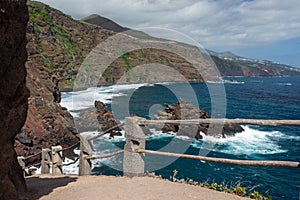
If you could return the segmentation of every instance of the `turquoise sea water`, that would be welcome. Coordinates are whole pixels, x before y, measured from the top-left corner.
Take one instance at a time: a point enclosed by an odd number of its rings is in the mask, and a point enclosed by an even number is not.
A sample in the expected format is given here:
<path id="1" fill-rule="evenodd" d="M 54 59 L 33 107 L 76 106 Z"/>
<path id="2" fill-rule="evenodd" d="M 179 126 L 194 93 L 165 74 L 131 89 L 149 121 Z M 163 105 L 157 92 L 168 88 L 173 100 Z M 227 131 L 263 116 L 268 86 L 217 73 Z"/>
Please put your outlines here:
<path id="1" fill-rule="evenodd" d="M 152 131 L 155 135 L 147 139 L 146 149 L 162 150 L 184 153 L 197 155 L 206 147 L 209 152 L 207 156 L 238 159 L 274 160 L 300 161 L 300 127 L 272 127 L 244 126 L 245 131 L 233 137 L 222 139 L 217 139 L 205 136 L 203 141 L 198 141 L 186 138 L 163 134 L 157 131 Z M 213 106 L 210 97 L 214 95 L 218 98 L 224 98 L 208 90 L 207 84 L 201 83 L 193 83 L 189 85 L 180 83 L 172 84 L 152 84 L 133 86 L 109 87 L 97 88 L 75 93 L 64 93 L 62 104 L 69 108 L 75 116 L 79 109 L 93 106 L 93 99 L 99 99 L 105 101 L 116 117 L 122 120 L 131 113 L 147 118 L 151 118 L 155 112 L 167 103 L 175 104 L 181 98 L 188 100 L 210 113 Z M 279 167 L 254 167 L 220 164 L 183 159 L 173 160 L 168 163 L 164 157 L 146 155 L 146 169 L 167 178 L 173 175 L 174 168 L 178 171 L 178 178 L 188 178 L 198 181 L 204 182 L 208 180 L 227 183 L 229 185 L 240 181 L 242 186 L 256 186 L 256 190 L 270 194 L 275 199 L 299 199 L 300 185 L 300 169 L 294 169 Z M 224 82 L 226 94 L 226 118 L 279 119 L 300 119 L 300 77 L 257 77 L 253 78 L 237 77 L 227 77 Z M 122 175 L 122 155 L 112 158 L 94 161 L 93 174 Z M 124 138 L 111 139 L 104 137 L 93 141 L 98 154 L 112 152 L 123 147 L 125 142 Z M 78 102 L 76 106 L 69 106 L 72 100 Z M 86 99 L 92 99 L 89 103 Z M 212 145 L 205 146 L 204 143 Z M 213 85 L 218 83 L 208 83 Z M 76 98 L 80 96 L 84 99 Z"/>

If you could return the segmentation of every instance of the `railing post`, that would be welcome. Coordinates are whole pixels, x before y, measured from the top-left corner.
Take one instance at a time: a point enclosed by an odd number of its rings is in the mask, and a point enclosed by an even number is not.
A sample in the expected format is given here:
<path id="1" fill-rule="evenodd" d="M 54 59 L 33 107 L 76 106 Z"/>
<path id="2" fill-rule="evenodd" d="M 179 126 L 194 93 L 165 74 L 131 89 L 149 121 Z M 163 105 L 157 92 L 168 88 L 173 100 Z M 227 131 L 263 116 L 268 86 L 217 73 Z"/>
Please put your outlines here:
<path id="1" fill-rule="evenodd" d="M 52 175 L 54 176 L 63 174 L 62 171 L 62 146 L 53 146 L 52 149 Z"/>
<path id="2" fill-rule="evenodd" d="M 22 156 L 18 156 L 17 158 L 18 162 L 21 167 L 23 171 L 23 175 L 25 176 L 25 169 L 26 165 L 24 159 L 26 159 Z"/>
<path id="3" fill-rule="evenodd" d="M 41 174 L 49 174 L 50 172 L 50 166 L 51 158 L 49 152 L 50 154 L 51 150 L 47 148 L 48 149 L 42 149 L 42 153 L 41 168 Z"/>
<path id="4" fill-rule="evenodd" d="M 88 159 L 86 159 L 87 156 L 91 156 L 92 154 L 92 149 L 89 142 L 88 141 L 88 136 L 80 136 L 80 153 L 79 170 L 79 176 L 90 175 L 91 173 L 91 161 Z"/>
<path id="5" fill-rule="evenodd" d="M 125 120 L 125 128 L 124 126 L 125 131 L 126 143 L 124 147 L 123 173 L 125 177 L 126 176 L 132 177 L 135 176 L 142 176 L 144 175 L 145 167 L 144 154 L 135 152 L 136 149 L 140 148 L 144 149 L 145 147 L 145 135 L 141 127 L 137 123 L 140 118 L 136 117 L 127 117 Z"/>

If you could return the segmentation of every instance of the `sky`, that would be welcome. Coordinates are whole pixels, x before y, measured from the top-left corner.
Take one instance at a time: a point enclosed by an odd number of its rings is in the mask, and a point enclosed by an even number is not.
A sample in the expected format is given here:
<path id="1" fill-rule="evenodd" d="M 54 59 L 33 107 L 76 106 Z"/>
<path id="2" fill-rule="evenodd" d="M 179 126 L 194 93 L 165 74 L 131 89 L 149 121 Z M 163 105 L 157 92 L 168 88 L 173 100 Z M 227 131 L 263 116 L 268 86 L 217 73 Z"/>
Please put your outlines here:
<path id="1" fill-rule="evenodd" d="M 119 24 L 129 28 L 159 27 L 175 30 L 190 37 L 201 44 L 204 48 L 219 52 L 230 51 L 240 56 L 256 59 L 264 59 L 291 65 L 295 67 L 300 67 L 300 0 L 40 0 L 40 1 L 60 10 L 76 19 L 80 19 L 93 14 L 98 14 L 113 20 Z"/>

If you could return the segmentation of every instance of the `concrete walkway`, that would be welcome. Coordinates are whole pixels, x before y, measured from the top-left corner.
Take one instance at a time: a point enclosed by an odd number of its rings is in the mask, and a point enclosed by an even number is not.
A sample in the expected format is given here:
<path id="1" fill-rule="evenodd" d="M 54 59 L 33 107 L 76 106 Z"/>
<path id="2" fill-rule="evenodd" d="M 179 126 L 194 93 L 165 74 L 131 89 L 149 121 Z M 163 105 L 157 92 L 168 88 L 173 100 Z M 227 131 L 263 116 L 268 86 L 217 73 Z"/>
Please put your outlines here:
<path id="1" fill-rule="evenodd" d="M 192 199 L 197 200 L 233 200 L 246 199 L 237 196 L 219 192 L 195 186 L 185 184 L 175 183 L 169 181 L 147 177 L 138 177 L 132 178 L 108 176 L 87 176 L 83 177 L 73 176 L 65 176 L 53 177 L 48 175 L 44 176 L 34 176 L 26 178 L 28 189 L 28 193 L 24 199 L 63 200 L 140 200 L 158 200 L 162 199 L 169 200 L 169 199 L 174 200 Z"/>

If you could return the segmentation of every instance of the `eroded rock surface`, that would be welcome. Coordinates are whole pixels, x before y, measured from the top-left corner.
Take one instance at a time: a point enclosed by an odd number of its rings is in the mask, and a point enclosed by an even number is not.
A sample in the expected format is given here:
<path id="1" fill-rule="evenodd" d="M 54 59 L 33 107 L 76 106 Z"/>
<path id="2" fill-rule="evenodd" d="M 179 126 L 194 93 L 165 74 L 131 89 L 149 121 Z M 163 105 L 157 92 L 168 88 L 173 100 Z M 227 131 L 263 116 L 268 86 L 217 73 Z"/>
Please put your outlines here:
<path id="1" fill-rule="evenodd" d="M 162 127 L 153 127 L 157 129 L 161 129 L 164 132 L 175 132 L 179 135 L 182 135 L 198 139 L 202 139 L 201 132 L 207 135 L 212 135 L 218 137 L 222 137 L 231 136 L 236 133 L 244 131 L 244 130 L 240 125 L 236 124 L 225 124 L 222 129 L 222 132 L 218 133 L 219 132 L 209 132 L 209 124 L 192 125 L 166 124 Z M 161 120 L 173 120 L 190 119 L 194 119 L 203 118 L 201 119 L 211 118 L 211 116 L 205 111 L 198 108 L 192 104 L 184 100 L 180 100 L 175 106 L 167 104 L 164 110 L 158 112 L 158 114 L 154 116 L 154 119 Z"/>
<path id="2" fill-rule="evenodd" d="M 25 80 L 26 76 L 25 63 L 27 58 L 26 47 L 26 27 L 28 19 L 28 10 L 26 4 L 26 0 L 6 0 L 0 2 L 0 61 L 1 65 L 0 70 L 0 126 L 1 130 L 0 135 L 0 161 L 1 165 L 0 174 L 0 199 L 18 199 L 18 193 L 25 192 L 26 187 L 22 171 L 17 161 L 17 157 L 13 147 L 15 135 L 19 132 L 25 121 L 28 107 L 27 99 L 29 95 Z"/>
<path id="3" fill-rule="evenodd" d="M 60 106 L 61 95 L 60 90 L 71 87 L 79 67 L 83 60 L 94 47 L 113 31 L 107 31 L 101 28 L 85 24 L 72 19 L 59 11 L 39 2 L 31 1 L 27 1 L 30 14 L 30 18 L 26 28 L 28 60 L 26 64 L 27 74 L 27 86 L 30 91 L 28 116 L 25 124 L 16 138 L 15 147 L 18 155 L 28 156 L 40 152 L 42 148 L 50 148 L 51 146 L 60 145 L 64 148 L 75 144 L 79 141 L 73 117 L 69 113 L 66 109 Z M 40 155 L 25 162 L 39 162 Z"/>
<path id="4" fill-rule="evenodd" d="M 72 145 L 78 142 L 77 132 L 73 118 L 70 113 L 57 102 L 53 94 L 53 90 L 56 86 L 55 82 L 52 81 L 49 70 L 43 67 L 43 62 L 40 55 L 37 55 L 29 59 L 26 64 L 26 68 L 28 73 L 27 80 L 27 86 L 30 91 L 30 96 L 28 100 L 29 105 L 28 108 L 28 115 L 26 119 L 26 122 L 17 136 L 15 142 L 15 148 L 18 155 L 26 156 L 38 153 L 44 148 L 51 148 L 51 146 L 62 145 L 64 148 Z M 35 157 L 25 162 L 34 162 L 35 160 L 39 161 L 41 157 Z M 30 48 L 29 43 L 26 48 Z"/>
<path id="5" fill-rule="evenodd" d="M 82 110 L 79 115 L 79 118 L 76 119 L 76 126 L 79 131 L 79 132 L 88 131 L 98 131 L 103 132 L 101 131 L 106 131 L 120 124 L 120 122 L 114 118 L 114 116 L 109 110 L 103 102 L 99 101 L 95 101 L 94 106 L 96 107 L 91 109 Z M 107 132 L 110 134 L 110 137 L 116 136 L 120 136 L 122 134 L 120 133 L 121 129 L 117 127 Z"/>

